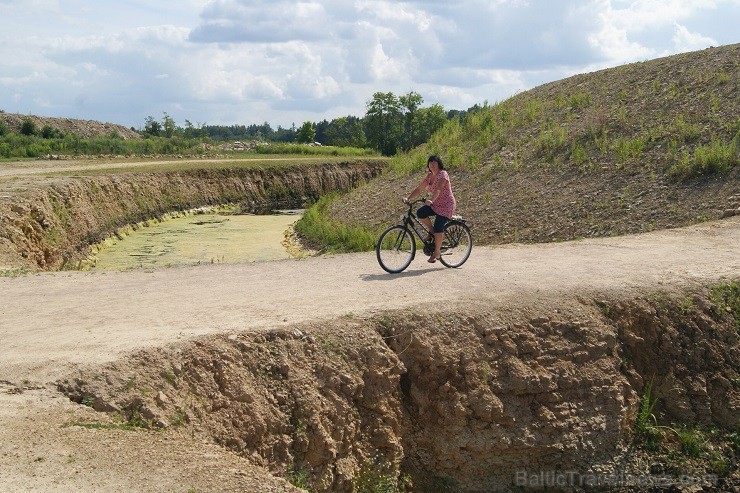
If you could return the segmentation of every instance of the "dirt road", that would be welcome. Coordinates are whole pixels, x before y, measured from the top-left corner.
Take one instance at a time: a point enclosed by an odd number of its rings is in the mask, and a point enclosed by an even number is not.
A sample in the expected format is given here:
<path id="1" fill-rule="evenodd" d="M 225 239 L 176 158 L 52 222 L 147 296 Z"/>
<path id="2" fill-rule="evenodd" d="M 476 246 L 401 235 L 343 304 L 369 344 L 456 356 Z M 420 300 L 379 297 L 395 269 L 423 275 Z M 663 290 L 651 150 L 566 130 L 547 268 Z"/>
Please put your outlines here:
<path id="1" fill-rule="evenodd" d="M 459 270 L 426 263 L 424 257 L 418 257 L 404 274 L 389 275 L 380 269 L 372 253 L 234 265 L 212 265 L 114 273 L 61 272 L 0 279 L 2 302 L 0 309 L 0 379 L 18 384 L 23 381 L 43 384 L 57 380 L 77 364 L 106 362 L 143 346 L 162 344 L 205 333 L 267 328 L 303 321 L 383 310 L 422 303 L 439 291 L 453 304 L 456 300 L 487 300 L 498 305 L 516 299 L 566 291 L 619 290 L 696 280 L 715 279 L 740 274 L 740 217 L 686 228 L 623 237 L 541 245 L 475 248 L 469 261 Z"/>
<path id="2" fill-rule="evenodd" d="M 424 303 L 441 294 L 449 303 L 470 300 L 503 306 L 557 294 L 630 291 L 737 277 L 740 272 L 740 217 L 684 228 L 623 237 L 526 246 L 475 247 L 469 261 L 460 269 L 448 269 L 419 257 L 406 272 L 398 275 L 384 274 L 371 253 L 238 265 L 214 265 L 116 273 L 61 272 L 0 279 L 0 390 L 0 490 L 15 491 L 289 491 L 290 486 L 248 466 L 244 461 L 189 437 L 88 429 L 67 424 L 93 412 L 70 402 L 55 392 L 50 383 L 70 374 L 78 366 L 111 361 L 141 347 L 167 344 L 201 334 L 270 328 L 292 323 L 368 313 Z"/>

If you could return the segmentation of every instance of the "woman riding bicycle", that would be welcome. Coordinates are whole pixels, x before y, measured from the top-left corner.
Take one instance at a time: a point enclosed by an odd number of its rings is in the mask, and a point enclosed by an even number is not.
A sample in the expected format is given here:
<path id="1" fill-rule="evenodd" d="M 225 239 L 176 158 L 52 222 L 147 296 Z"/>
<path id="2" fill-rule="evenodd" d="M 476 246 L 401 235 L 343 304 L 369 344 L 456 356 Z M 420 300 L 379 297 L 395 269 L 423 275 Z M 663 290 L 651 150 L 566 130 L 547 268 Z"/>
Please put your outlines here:
<path id="1" fill-rule="evenodd" d="M 418 186 L 406 197 L 401 200 L 406 203 L 423 193 L 426 188 L 432 196 L 425 201 L 425 205 L 418 209 L 417 215 L 422 221 L 426 228 L 434 233 L 435 245 L 434 251 L 427 262 L 433 263 L 440 259 L 442 241 L 444 236 L 443 229 L 454 213 L 456 206 L 456 201 L 453 194 L 448 174 L 440 157 L 436 155 L 428 157 L 427 166 L 427 174 Z M 437 216 L 433 226 L 430 217 L 433 215 Z"/>

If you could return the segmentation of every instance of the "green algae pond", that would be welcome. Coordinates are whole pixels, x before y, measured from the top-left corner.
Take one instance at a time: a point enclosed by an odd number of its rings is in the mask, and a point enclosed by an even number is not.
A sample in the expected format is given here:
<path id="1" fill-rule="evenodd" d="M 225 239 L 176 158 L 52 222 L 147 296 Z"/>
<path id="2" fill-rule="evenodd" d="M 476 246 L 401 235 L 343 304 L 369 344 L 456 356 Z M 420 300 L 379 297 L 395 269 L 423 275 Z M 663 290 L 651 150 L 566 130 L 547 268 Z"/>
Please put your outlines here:
<path id="1" fill-rule="evenodd" d="M 228 211 L 210 210 L 200 210 L 153 221 L 148 221 L 121 231 L 95 247 L 91 256 L 81 267 L 86 270 L 127 270 L 141 268 L 153 268 L 214 263 L 237 263 L 281 260 L 301 256 L 301 252 L 291 240 L 292 225 L 300 218 L 302 211 L 285 211 L 269 215 L 233 214 Z"/>

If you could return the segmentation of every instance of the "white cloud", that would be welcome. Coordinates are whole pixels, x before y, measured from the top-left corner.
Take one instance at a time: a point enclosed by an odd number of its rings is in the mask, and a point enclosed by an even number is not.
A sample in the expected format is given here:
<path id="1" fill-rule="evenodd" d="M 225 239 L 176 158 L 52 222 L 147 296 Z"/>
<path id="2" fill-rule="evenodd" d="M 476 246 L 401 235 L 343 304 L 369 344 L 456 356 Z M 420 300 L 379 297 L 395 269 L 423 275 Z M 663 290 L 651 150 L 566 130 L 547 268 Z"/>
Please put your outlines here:
<path id="1" fill-rule="evenodd" d="M 202 14 L 202 23 L 192 31 L 190 39 L 194 42 L 227 42 L 231 43 L 248 42 L 260 43 L 271 42 L 283 42 L 293 40 L 316 40 L 325 37 L 330 18 L 321 2 L 253 0 L 215 0 L 207 5 Z"/>
<path id="2" fill-rule="evenodd" d="M 448 109 L 463 109 L 484 101 L 498 101 L 534 85 L 577 73 L 704 47 L 739 42 L 740 0 L 409 0 L 217 0 L 98 2 L 71 0 L 0 0 L 0 109 L 117 121 L 129 125 L 141 124 L 146 116 L 167 112 L 177 120 L 235 123 L 269 122 L 274 125 L 365 113 L 365 103 L 375 91 L 418 92 L 430 103 L 441 103 Z"/>
<path id="3" fill-rule="evenodd" d="M 703 48 L 716 43 L 715 39 L 697 32 L 691 32 L 681 23 L 697 18 L 705 12 L 715 12 L 718 8 L 718 2 L 714 0 L 636 0 L 628 3 L 622 8 L 614 7 L 611 0 L 600 0 L 594 3 L 600 12 L 598 16 L 600 29 L 590 35 L 587 41 L 603 53 L 606 59 L 607 65 L 617 64 Z M 740 23 L 740 14 L 735 6 L 736 21 Z M 733 9 L 730 3 L 726 8 L 730 14 Z"/>
<path id="4" fill-rule="evenodd" d="M 677 52 L 685 52 L 697 50 L 713 45 L 717 45 L 717 42 L 712 38 L 702 35 L 702 34 L 690 32 L 685 26 L 675 23 L 675 33 L 673 37 L 674 51 Z"/>

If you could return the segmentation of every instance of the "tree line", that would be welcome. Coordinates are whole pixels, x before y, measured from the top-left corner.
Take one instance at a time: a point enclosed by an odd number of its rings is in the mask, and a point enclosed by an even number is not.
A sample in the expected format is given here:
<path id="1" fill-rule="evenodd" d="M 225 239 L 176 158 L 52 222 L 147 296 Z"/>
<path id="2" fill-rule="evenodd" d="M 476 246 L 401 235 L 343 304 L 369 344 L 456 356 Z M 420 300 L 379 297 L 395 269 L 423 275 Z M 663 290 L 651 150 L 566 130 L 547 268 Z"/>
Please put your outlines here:
<path id="1" fill-rule="evenodd" d="M 148 116 L 141 132 L 145 135 L 154 136 L 196 138 L 208 138 L 219 141 L 240 140 L 256 140 L 291 143 L 317 143 L 327 146 L 369 148 L 376 150 L 385 155 L 393 155 L 400 151 L 407 151 L 425 142 L 450 119 L 459 118 L 470 112 L 478 110 L 482 106 L 476 105 L 464 111 L 455 110 L 447 111 L 439 104 L 424 107 L 422 95 L 412 91 L 404 95 L 398 96 L 391 92 L 376 92 L 367 103 L 365 117 L 347 116 L 316 122 L 305 121 L 300 127 L 283 128 L 279 126 L 274 130 L 269 123 L 245 125 L 194 125 L 186 119 L 184 127 L 179 127 L 166 112 L 161 120 Z"/>

